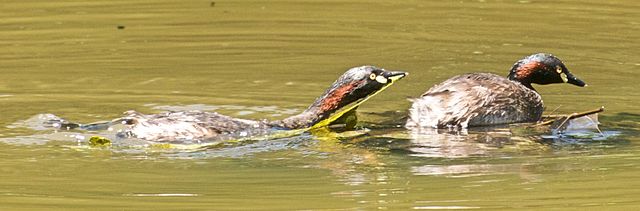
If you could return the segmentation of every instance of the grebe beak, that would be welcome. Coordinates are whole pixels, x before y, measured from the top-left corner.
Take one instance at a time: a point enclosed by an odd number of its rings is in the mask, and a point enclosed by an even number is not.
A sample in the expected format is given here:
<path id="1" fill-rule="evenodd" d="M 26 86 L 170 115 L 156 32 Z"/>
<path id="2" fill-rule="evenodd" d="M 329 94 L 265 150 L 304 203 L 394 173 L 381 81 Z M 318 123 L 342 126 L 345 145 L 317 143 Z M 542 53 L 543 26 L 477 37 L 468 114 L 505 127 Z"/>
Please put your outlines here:
<path id="1" fill-rule="evenodd" d="M 391 81 L 392 82 L 394 82 L 408 75 L 408 73 L 407 72 L 397 71 L 386 71 L 382 73 L 382 76 Z"/>
<path id="2" fill-rule="evenodd" d="M 569 83 L 578 86 L 582 87 L 586 86 L 586 83 L 576 77 L 570 73 L 567 72 L 566 75 L 566 79 L 563 78 L 563 81 L 564 79 L 566 83 Z"/>

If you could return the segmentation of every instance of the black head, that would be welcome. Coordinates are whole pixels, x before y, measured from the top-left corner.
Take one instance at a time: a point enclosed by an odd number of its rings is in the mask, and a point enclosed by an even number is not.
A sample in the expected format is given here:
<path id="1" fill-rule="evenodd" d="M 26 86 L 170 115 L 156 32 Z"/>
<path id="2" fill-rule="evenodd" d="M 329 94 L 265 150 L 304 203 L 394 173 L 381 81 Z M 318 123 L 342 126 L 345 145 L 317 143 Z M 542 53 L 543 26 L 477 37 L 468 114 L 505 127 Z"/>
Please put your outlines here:
<path id="1" fill-rule="evenodd" d="M 362 100 L 379 92 L 389 86 L 394 82 L 406 76 L 407 72 L 389 71 L 372 66 L 359 66 L 350 69 L 337 79 L 329 89 L 319 98 L 316 101 L 311 107 L 318 107 L 323 111 L 333 111 L 355 102 Z"/>
<path id="2" fill-rule="evenodd" d="M 566 83 L 574 84 L 574 85 L 582 87 L 587 86 L 584 82 L 573 75 L 569 71 L 560 59 L 550 54 L 538 53 L 526 57 L 516 62 L 511 69 L 508 78 L 511 80 L 519 81 L 524 85 L 532 89 L 531 83 L 539 84 Z"/>

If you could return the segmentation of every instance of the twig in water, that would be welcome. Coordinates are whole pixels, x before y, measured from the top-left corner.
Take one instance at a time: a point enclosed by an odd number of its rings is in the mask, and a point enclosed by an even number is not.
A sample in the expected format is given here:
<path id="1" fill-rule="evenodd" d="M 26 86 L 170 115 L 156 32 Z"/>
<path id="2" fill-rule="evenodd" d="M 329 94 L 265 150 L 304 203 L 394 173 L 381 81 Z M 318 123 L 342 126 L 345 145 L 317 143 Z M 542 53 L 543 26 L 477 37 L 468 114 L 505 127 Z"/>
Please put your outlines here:
<path id="1" fill-rule="evenodd" d="M 552 115 L 555 117 L 547 117 L 550 118 L 554 118 L 556 119 L 545 121 L 544 121 L 533 126 L 540 126 L 549 125 L 560 119 L 564 118 L 564 120 L 560 125 L 558 128 L 562 127 L 569 120 L 589 115 L 602 112 L 604 111 L 604 106 L 600 107 L 600 108 L 583 112 L 570 114 L 568 115 Z"/>

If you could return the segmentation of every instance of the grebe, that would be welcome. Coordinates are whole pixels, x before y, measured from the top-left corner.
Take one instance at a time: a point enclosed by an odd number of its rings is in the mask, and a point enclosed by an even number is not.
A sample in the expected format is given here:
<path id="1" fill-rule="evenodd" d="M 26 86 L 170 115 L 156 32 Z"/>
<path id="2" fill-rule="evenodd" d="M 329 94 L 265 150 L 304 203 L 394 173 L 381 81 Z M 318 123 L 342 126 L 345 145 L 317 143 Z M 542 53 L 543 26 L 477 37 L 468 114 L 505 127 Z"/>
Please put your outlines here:
<path id="1" fill-rule="evenodd" d="M 524 122 L 534 122 L 540 120 L 544 109 L 542 98 L 531 85 L 533 83 L 538 84 L 569 83 L 580 87 L 587 86 L 584 82 L 571 74 L 560 59 L 550 54 L 538 53 L 526 57 L 516 62 L 511 69 L 507 78 L 489 73 L 470 73 L 453 77 L 431 88 L 425 93 L 413 101 L 405 127 L 409 128 L 416 127 L 428 127 L 439 128 L 485 126 Z"/>
<path id="2" fill-rule="evenodd" d="M 58 128 L 65 128 L 70 129 L 77 128 L 90 130 L 95 129 L 105 129 L 112 125 L 121 124 L 125 125 L 125 129 L 119 135 L 157 142 L 177 142 L 194 140 L 229 139 L 236 137 L 248 137 L 267 134 L 275 130 L 308 129 L 325 126 L 340 120 L 341 116 L 353 115 L 357 107 L 369 98 L 380 92 L 408 74 L 404 72 L 390 71 L 372 66 L 353 67 L 347 71 L 340 77 L 318 98 L 303 112 L 285 119 L 274 121 L 238 119 L 212 112 L 194 111 L 178 111 L 147 115 L 133 111 L 125 111 L 125 117 L 104 123 L 83 125 L 59 120 Z"/>

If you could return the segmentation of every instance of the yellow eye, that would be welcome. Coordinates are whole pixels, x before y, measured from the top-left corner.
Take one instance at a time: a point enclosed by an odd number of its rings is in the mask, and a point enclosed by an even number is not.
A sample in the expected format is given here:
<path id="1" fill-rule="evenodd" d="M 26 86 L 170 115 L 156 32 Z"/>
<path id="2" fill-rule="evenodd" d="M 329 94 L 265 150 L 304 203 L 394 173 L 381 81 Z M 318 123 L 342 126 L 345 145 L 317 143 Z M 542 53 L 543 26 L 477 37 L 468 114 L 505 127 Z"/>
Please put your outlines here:
<path id="1" fill-rule="evenodd" d="M 556 70 L 558 74 L 562 73 L 563 70 L 562 69 L 560 66 L 556 66 Z"/>
<path id="2" fill-rule="evenodd" d="M 373 73 L 372 74 L 371 73 L 369 77 L 371 80 L 375 80 L 377 76 L 375 76 L 377 75 Z"/>

